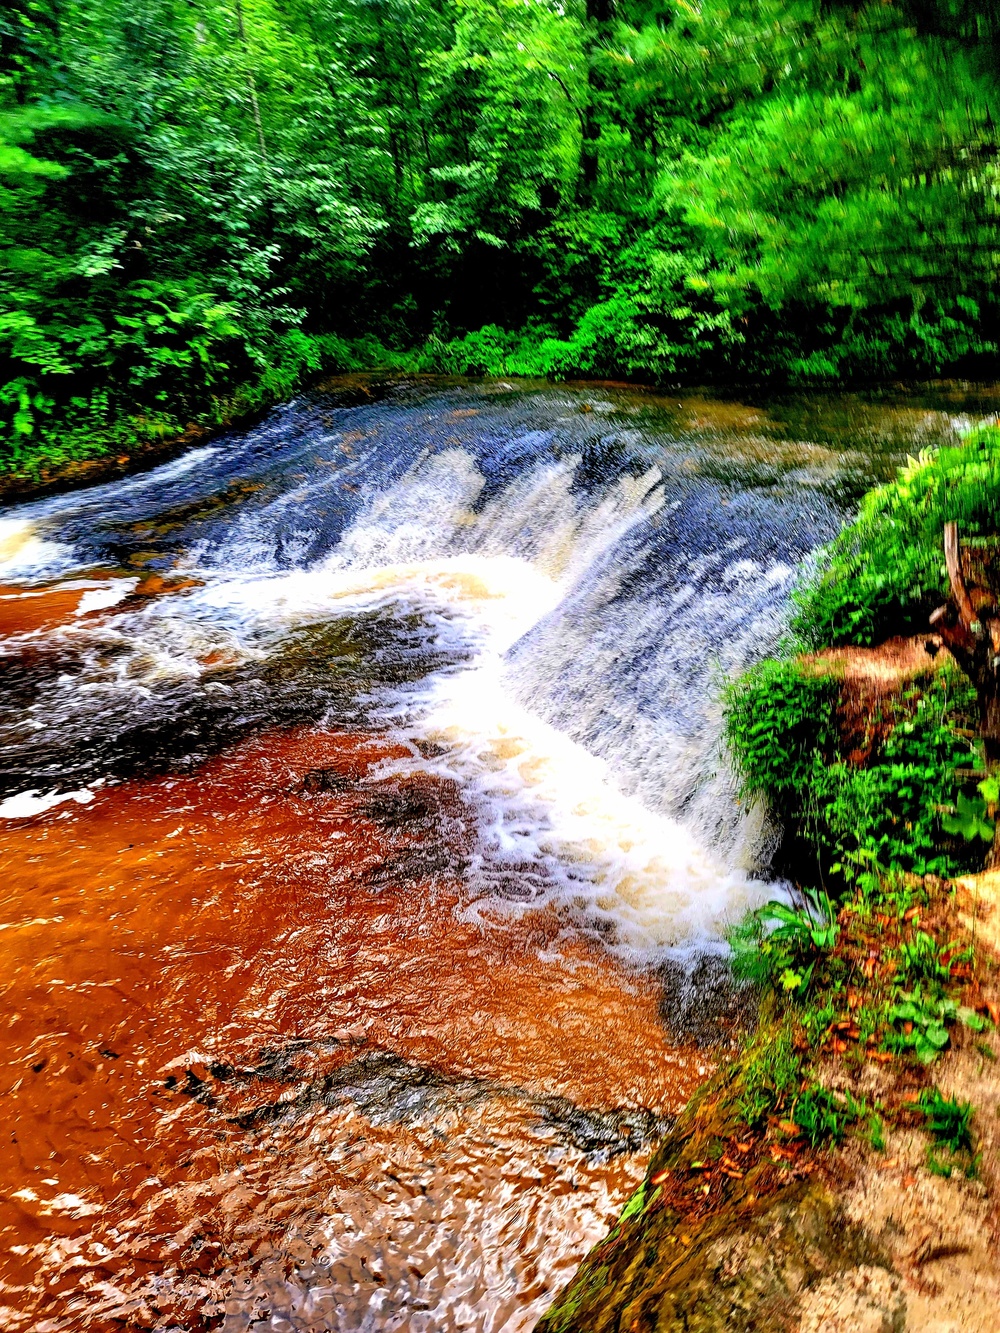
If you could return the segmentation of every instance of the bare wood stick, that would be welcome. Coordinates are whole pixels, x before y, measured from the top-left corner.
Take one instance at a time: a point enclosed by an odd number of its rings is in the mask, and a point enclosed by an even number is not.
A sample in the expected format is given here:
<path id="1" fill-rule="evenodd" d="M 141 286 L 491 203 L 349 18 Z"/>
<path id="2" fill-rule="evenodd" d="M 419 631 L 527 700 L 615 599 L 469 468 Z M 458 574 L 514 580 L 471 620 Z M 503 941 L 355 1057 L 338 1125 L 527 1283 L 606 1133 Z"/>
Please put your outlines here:
<path id="1" fill-rule="evenodd" d="M 949 521 L 944 525 L 944 547 L 945 559 L 953 596 L 962 621 L 969 632 L 975 634 L 974 626 L 978 626 L 979 622 L 966 589 L 962 575 L 957 522 Z"/>

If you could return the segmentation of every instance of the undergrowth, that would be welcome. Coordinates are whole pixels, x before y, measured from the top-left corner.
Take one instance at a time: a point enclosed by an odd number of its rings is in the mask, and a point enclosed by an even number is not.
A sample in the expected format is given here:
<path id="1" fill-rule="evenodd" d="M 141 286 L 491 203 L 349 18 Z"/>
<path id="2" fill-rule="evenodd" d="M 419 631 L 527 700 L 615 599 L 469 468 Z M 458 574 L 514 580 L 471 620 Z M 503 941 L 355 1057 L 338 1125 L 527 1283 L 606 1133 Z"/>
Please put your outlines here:
<path id="1" fill-rule="evenodd" d="M 292 396 L 324 373 L 368 370 L 376 366 L 388 369 L 403 368 L 404 361 L 372 338 L 350 341 L 331 335 L 310 336 L 295 330 L 245 366 L 243 380 L 226 388 L 202 386 L 194 394 L 161 394 L 162 402 L 128 410 L 122 397 L 104 389 L 70 401 L 56 418 L 36 407 L 22 429 L 0 439 L 0 475 L 37 480 L 53 469 L 88 459 L 137 453 L 151 445 L 178 437 L 193 426 L 212 430 L 251 417 Z"/>
<path id="2" fill-rule="evenodd" d="M 740 779 L 742 801 L 762 801 L 785 830 L 784 869 L 799 879 L 838 891 L 848 886 L 863 866 L 873 864 L 918 874 L 952 875 L 975 869 L 982 857 L 982 841 L 993 838 L 982 791 L 984 758 L 974 732 L 976 698 L 970 683 L 950 666 L 906 688 L 898 697 L 882 700 L 862 721 L 860 734 L 848 734 L 857 722 L 846 717 L 838 675 L 811 662 L 791 660 L 764 662 L 728 687 L 725 699 L 725 737 Z M 981 816 L 970 839 L 961 820 Z"/>
<path id="3" fill-rule="evenodd" d="M 948 582 L 940 537 L 945 521 L 957 521 L 965 538 L 994 534 L 1000 505 L 1000 426 L 990 423 L 971 432 L 955 445 L 921 452 L 917 458 L 910 458 L 895 480 L 867 493 L 857 517 L 831 544 L 817 572 L 796 594 L 797 611 L 791 627 L 803 645 L 810 648 L 847 644 L 870 645 L 893 635 L 925 631 L 929 613 L 947 597 Z"/>
<path id="4" fill-rule="evenodd" d="M 735 976 L 761 987 L 769 997 L 766 1020 L 746 1044 L 740 1109 L 749 1129 L 773 1132 L 780 1138 L 814 1148 L 840 1142 L 848 1131 L 866 1129 L 873 1148 L 884 1147 L 885 1122 L 918 1119 L 967 1171 L 974 1164 L 970 1106 L 951 1102 L 935 1088 L 924 1089 L 916 1103 L 872 1103 L 842 1087 L 826 1086 L 828 1064 L 835 1057 L 850 1081 L 868 1061 L 929 1070 L 962 1027 L 979 1035 L 992 1025 L 976 981 L 974 955 L 967 941 L 941 940 L 926 919 L 940 909 L 932 882 L 901 874 L 866 871 L 838 909 L 827 897 L 814 894 L 794 906 L 777 900 L 749 914 L 729 932 Z"/>

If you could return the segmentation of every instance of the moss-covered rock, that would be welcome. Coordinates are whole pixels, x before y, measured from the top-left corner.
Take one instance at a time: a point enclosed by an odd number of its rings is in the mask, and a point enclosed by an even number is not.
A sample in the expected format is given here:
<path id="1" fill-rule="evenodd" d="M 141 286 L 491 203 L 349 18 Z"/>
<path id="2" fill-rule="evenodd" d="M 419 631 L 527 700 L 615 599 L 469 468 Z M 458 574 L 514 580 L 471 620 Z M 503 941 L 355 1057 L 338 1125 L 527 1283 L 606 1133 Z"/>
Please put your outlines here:
<path id="1" fill-rule="evenodd" d="M 588 1256 L 574 1278 L 537 1326 L 537 1333 L 754 1333 L 798 1327 L 804 1295 L 820 1285 L 860 1272 L 885 1271 L 890 1266 L 871 1239 L 843 1216 L 813 1157 L 786 1152 L 760 1135 L 750 1134 L 739 1112 L 743 1071 L 734 1065 L 723 1071 L 700 1092 L 657 1151 L 643 1185 L 629 1201 L 612 1232 Z M 887 1274 L 885 1301 L 869 1298 L 874 1333 L 891 1333 L 902 1326 L 903 1306 L 892 1277 Z"/>

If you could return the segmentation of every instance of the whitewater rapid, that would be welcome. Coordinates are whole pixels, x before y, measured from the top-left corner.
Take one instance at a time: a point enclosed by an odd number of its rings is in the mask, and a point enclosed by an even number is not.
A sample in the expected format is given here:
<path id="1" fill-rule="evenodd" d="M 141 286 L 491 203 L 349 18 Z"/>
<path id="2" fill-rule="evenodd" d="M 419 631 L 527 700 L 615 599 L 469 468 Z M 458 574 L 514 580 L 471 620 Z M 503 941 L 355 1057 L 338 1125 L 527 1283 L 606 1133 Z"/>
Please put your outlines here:
<path id="1" fill-rule="evenodd" d="M 305 402 L 233 444 L 199 449 L 142 477 L 0 514 L 0 580 L 22 586 L 86 575 L 96 581 L 72 621 L 47 636 L 74 656 L 75 670 L 51 677 L 23 712 L 13 749 L 31 740 L 121 728 L 123 718 L 182 714 L 193 705 L 238 708 L 243 670 L 266 667 L 293 634 L 322 624 L 408 626 L 438 660 L 404 680 L 379 679 L 354 692 L 368 724 L 403 742 L 409 754 L 394 770 L 432 773 L 456 782 L 479 830 L 467 869 L 465 913 L 484 921 L 545 906 L 558 911 L 568 932 L 584 932 L 637 961 L 717 947 L 725 925 L 772 892 L 764 878 L 773 835 L 759 813 L 740 810 L 720 736 L 720 686 L 778 643 L 798 562 L 836 529 L 840 514 L 829 493 L 844 462 L 831 450 L 803 444 L 783 470 L 763 467 L 759 433 L 706 443 L 653 428 L 641 404 L 592 393 L 582 414 L 579 391 L 554 390 L 521 398 L 470 388 L 325 413 Z M 30 784 L 12 771 L 1 815 L 18 818 L 34 801 L 85 800 L 116 772 L 78 765 L 60 785 L 55 741 L 44 773 Z M 135 566 L 182 573 L 191 585 L 181 594 L 134 606 Z M 240 499 L 191 511 L 239 483 Z M 267 718 L 258 680 L 254 707 Z"/>

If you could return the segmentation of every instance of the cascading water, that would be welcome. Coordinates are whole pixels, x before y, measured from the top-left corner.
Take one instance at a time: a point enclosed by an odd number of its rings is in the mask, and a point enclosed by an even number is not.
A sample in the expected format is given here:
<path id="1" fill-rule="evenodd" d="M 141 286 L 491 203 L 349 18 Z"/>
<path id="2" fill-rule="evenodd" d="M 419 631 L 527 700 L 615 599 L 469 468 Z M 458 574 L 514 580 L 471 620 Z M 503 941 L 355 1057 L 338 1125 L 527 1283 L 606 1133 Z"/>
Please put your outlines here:
<path id="1" fill-rule="evenodd" d="M 261 426 L 122 483 L 34 503 L 0 517 L 1 805 L 8 855 L 24 859 L 4 910 L 17 946 L 10 990 L 13 1106 L 33 1128 L 3 1168 L 7 1185 L 28 1179 L 4 1225 L 21 1261 L 4 1288 L 13 1328 L 163 1327 L 245 1329 L 526 1329 L 639 1176 L 643 1150 L 707 1069 L 703 1057 L 670 1045 L 661 1027 L 659 967 L 686 968 L 719 946 L 721 927 L 767 894 L 768 829 L 739 809 L 719 742 L 718 684 L 776 645 L 796 565 L 837 529 L 845 503 L 904 450 L 952 431 L 953 417 L 930 407 L 786 400 L 780 412 L 599 386 L 426 385 L 346 398 L 319 393 L 275 413 Z M 66 1070 L 94 1044 L 87 1027 L 114 1026 L 88 1069 L 121 1059 L 108 1108 L 125 1155 L 97 1136 L 83 1168 L 28 1093 L 58 1049 Z M 131 1026 L 100 996 L 149 989 Z"/>

